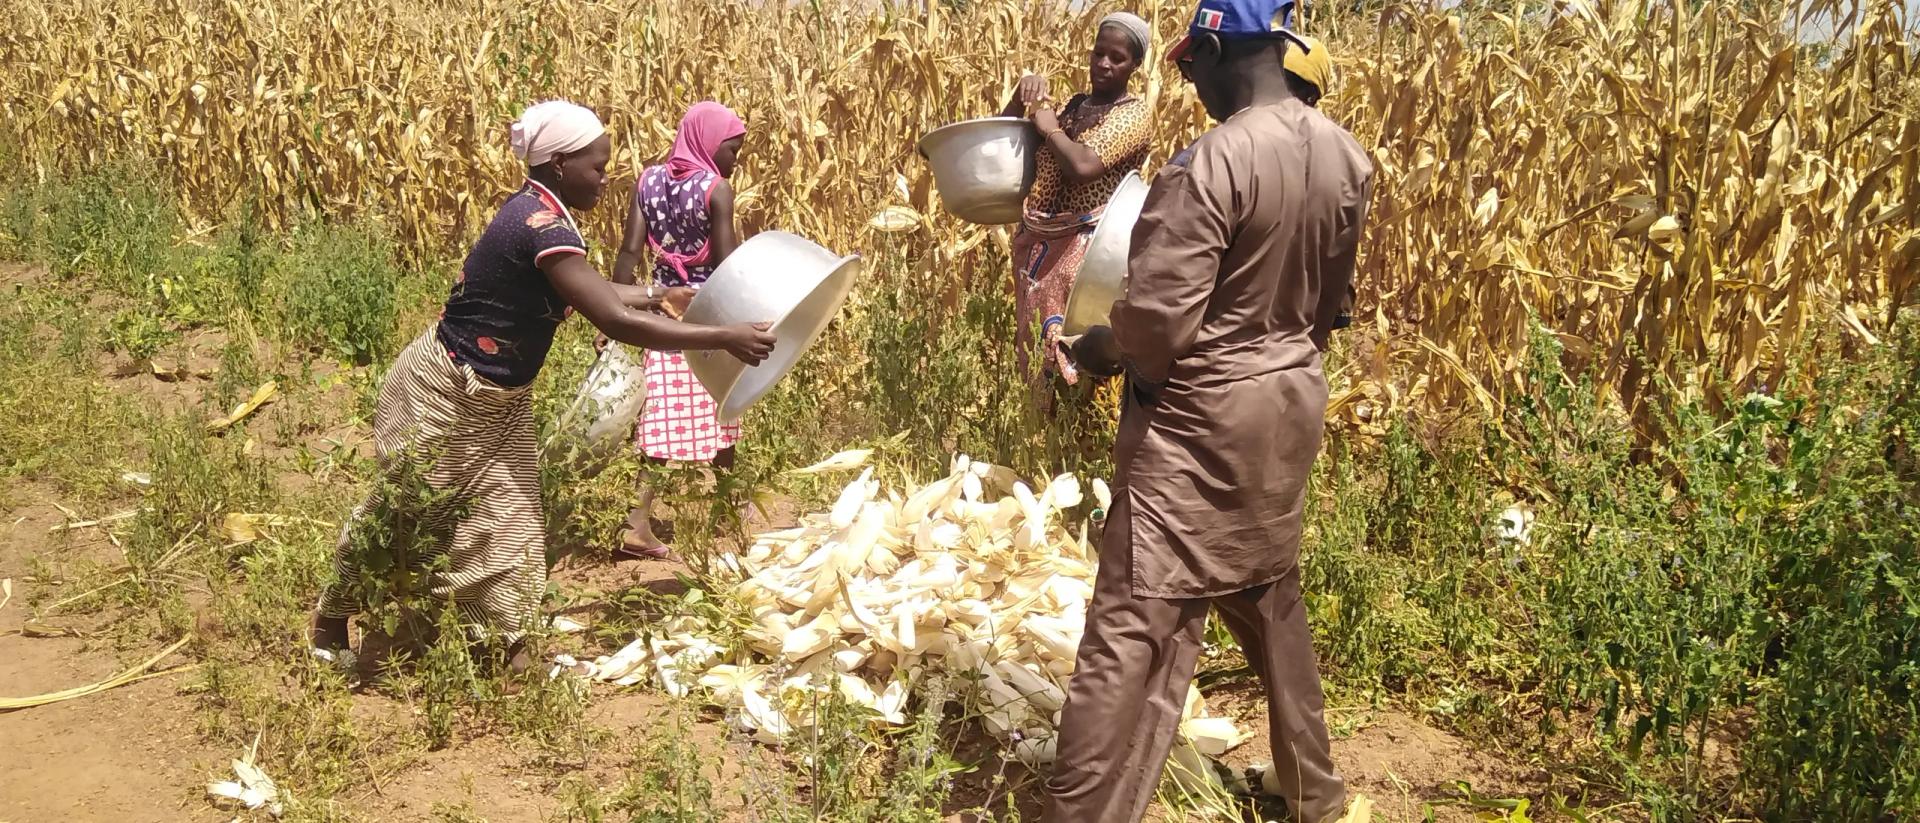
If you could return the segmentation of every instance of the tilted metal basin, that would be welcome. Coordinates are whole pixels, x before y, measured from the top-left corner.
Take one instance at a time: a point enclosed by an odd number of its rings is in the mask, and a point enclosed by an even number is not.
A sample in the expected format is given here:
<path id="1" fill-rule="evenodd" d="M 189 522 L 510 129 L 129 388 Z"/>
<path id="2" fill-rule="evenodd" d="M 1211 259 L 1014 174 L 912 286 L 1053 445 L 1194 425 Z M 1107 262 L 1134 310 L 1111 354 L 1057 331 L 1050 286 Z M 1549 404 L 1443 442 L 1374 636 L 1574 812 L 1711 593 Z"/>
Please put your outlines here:
<path id="1" fill-rule="evenodd" d="M 690 369 L 718 404 L 718 418 L 725 423 L 737 422 L 751 405 L 767 393 L 799 361 L 839 311 L 863 265 L 858 255 L 842 257 L 804 238 L 785 232 L 767 231 L 750 238 L 729 255 L 702 286 L 682 318 L 687 322 L 710 325 L 770 322 L 777 341 L 770 357 L 752 368 L 723 351 L 691 351 L 684 353 Z"/>
<path id="2" fill-rule="evenodd" d="M 1136 173 L 1129 173 L 1112 195 L 1093 234 L 1069 295 L 1064 315 L 1062 335 L 1079 335 L 1096 325 L 1109 325 L 1112 304 L 1125 296 L 1132 231 L 1141 213 L 1150 186 Z"/>
<path id="3" fill-rule="evenodd" d="M 936 188 L 946 209 L 963 220 L 977 224 L 1000 225 L 1021 222 L 1025 197 L 1033 185 L 1037 152 L 1040 148 L 1040 137 L 1031 122 L 1023 118 L 997 117 L 958 122 L 935 130 L 922 137 L 918 148 L 931 166 Z"/>

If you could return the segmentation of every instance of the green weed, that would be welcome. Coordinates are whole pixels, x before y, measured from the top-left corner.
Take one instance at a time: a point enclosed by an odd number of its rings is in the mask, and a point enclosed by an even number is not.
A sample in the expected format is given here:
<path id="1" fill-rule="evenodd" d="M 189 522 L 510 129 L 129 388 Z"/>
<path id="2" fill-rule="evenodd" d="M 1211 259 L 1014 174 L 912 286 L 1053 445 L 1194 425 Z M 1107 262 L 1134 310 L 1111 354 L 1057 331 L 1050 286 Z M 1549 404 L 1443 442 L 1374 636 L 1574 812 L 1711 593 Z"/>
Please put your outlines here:
<path id="1" fill-rule="evenodd" d="M 295 348 L 362 365 L 387 359 L 397 351 L 395 286 L 403 277 L 396 264 L 390 241 L 369 227 L 309 222 L 294 232 L 286 249 L 272 260 L 267 291 L 283 342 Z"/>
<path id="2" fill-rule="evenodd" d="M 599 823 L 603 821 L 630 821 L 634 823 L 702 823 L 722 818 L 715 805 L 713 784 L 702 765 L 710 760 L 690 740 L 694 718 L 685 706 L 676 705 L 661 715 L 631 758 L 625 783 L 607 795 L 577 783 L 570 784 L 571 799 L 561 818 L 569 823 Z"/>
<path id="3" fill-rule="evenodd" d="M 136 402 L 104 384 L 93 370 L 93 355 L 98 352 L 101 325 L 90 318 L 62 286 L 18 285 L 0 305 L 0 480 L 40 479 L 49 482 L 71 501 L 93 503 L 116 497 L 124 487 L 117 477 L 129 469 L 142 434 Z"/>
<path id="4" fill-rule="evenodd" d="M 67 278 L 84 275 L 118 294 L 159 305 L 168 278 L 176 274 L 181 255 L 176 246 L 182 227 L 173 196 L 152 164 L 137 158 L 114 159 L 95 169 L 76 173 L 13 193 L 22 207 L 12 213 L 7 232 L 31 257 L 44 261 L 57 274 Z"/>

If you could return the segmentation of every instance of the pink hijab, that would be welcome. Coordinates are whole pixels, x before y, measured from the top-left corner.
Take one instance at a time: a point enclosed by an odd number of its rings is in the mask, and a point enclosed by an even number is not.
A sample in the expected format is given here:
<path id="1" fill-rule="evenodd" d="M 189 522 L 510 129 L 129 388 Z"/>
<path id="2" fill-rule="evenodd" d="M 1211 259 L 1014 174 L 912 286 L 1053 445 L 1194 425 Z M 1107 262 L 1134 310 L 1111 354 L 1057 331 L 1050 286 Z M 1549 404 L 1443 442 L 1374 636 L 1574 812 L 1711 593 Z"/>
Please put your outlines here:
<path id="1" fill-rule="evenodd" d="M 670 175 L 676 179 L 684 178 L 698 171 L 707 171 L 716 175 L 720 173 L 713 156 L 725 141 L 746 134 L 746 126 L 735 114 L 722 104 L 711 101 L 703 101 L 690 107 L 681 121 L 667 165 Z"/>
<path id="2" fill-rule="evenodd" d="M 709 100 L 691 106 L 680 124 L 666 168 L 672 179 L 683 179 L 700 170 L 721 176 L 714 157 L 721 144 L 746 132 L 745 124 L 724 105 Z M 688 268 L 705 264 L 709 258 L 712 245 L 710 239 L 694 254 L 678 254 L 665 249 L 652 235 L 650 230 L 647 242 L 652 252 L 676 271 L 684 282 L 691 282 Z M 710 198 L 712 189 L 706 190 Z"/>

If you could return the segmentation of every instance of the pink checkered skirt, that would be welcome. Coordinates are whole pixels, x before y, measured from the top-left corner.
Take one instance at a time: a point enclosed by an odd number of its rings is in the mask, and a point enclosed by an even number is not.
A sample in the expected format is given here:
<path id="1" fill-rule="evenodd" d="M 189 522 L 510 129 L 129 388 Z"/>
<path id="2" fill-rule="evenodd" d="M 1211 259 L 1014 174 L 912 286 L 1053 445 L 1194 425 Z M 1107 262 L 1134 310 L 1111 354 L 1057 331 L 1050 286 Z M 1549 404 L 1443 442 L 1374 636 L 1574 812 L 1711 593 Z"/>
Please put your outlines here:
<path id="1" fill-rule="evenodd" d="M 683 353 L 648 350 L 645 356 L 646 405 L 636 430 L 636 447 L 641 454 L 654 459 L 678 462 L 710 462 L 717 453 L 736 444 L 742 435 L 739 424 L 721 424 L 717 419 L 717 404 L 689 369 Z"/>

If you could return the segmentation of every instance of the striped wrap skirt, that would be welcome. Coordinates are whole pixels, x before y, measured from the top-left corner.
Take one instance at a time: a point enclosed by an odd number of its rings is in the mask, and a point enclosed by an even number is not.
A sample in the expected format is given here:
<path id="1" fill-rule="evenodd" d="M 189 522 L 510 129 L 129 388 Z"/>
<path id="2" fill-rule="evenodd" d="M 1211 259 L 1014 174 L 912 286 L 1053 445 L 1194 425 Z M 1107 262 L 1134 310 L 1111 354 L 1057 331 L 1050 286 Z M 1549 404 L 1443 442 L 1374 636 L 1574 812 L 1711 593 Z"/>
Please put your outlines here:
<path id="1" fill-rule="evenodd" d="M 455 363 L 431 327 L 403 351 L 381 386 L 374 421 L 374 438 L 382 479 L 344 524 L 335 550 L 336 579 L 322 595 L 319 611 L 323 617 L 349 617 L 362 609 L 363 572 L 391 573 L 396 557 L 416 569 L 431 569 L 428 592 L 439 602 L 453 601 L 470 633 L 513 642 L 535 627 L 547 579 L 538 451 L 529 387 L 504 388 L 475 375 L 471 368 Z"/>

